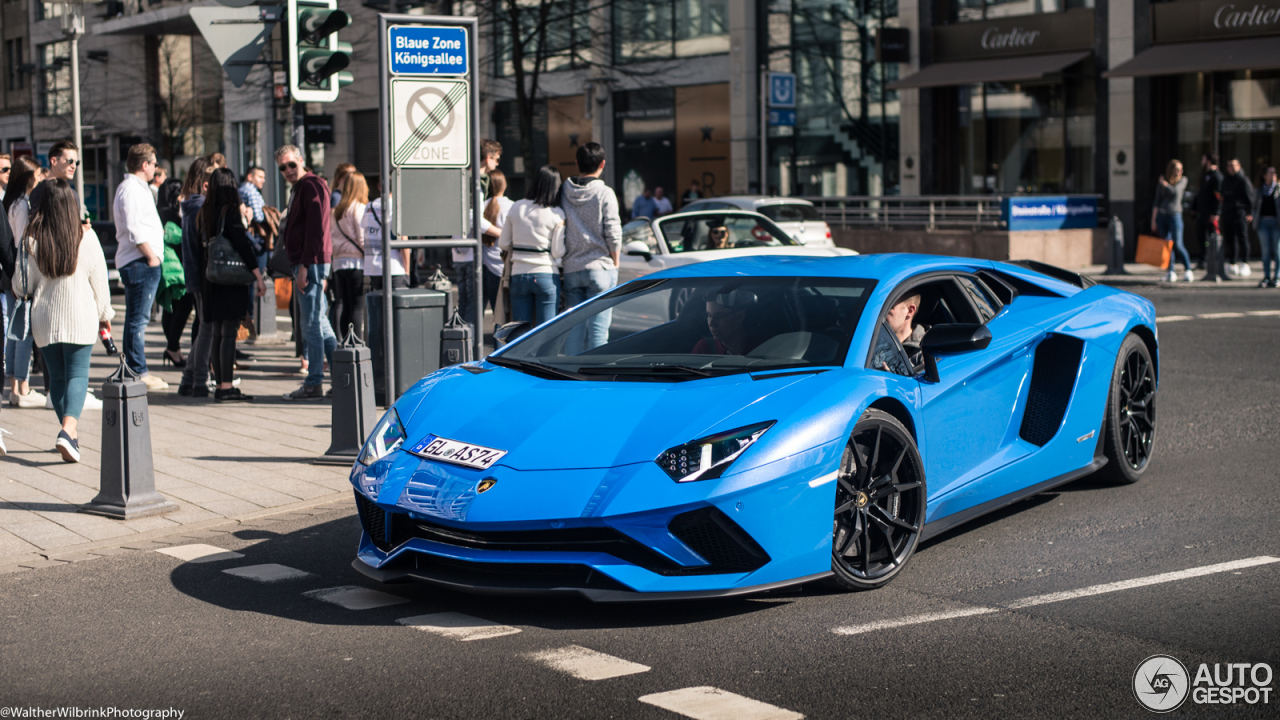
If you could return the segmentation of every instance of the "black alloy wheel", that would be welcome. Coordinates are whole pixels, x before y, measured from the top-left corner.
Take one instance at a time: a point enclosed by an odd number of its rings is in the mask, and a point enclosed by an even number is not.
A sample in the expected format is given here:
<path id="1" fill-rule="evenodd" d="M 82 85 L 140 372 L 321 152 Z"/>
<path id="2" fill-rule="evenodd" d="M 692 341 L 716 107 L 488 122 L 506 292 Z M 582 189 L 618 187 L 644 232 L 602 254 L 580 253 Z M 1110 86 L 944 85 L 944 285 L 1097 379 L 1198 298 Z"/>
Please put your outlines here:
<path id="1" fill-rule="evenodd" d="M 1156 430 L 1156 385 L 1154 364 L 1146 344 L 1136 335 L 1130 334 L 1120 348 L 1113 374 L 1104 424 L 1104 453 L 1109 461 L 1100 474 L 1117 483 L 1128 484 L 1139 480 L 1148 466 L 1153 453 Z"/>
<path id="2" fill-rule="evenodd" d="M 838 589 L 862 590 L 882 587 L 900 572 L 916 549 L 924 525 L 927 494 L 922 462 L 913 438 L 899 421 L 887 413 L 872 409 L 857 422 L 844 452 L 837 478 L 833 527 L 832 562 L 833 580 Z"/>

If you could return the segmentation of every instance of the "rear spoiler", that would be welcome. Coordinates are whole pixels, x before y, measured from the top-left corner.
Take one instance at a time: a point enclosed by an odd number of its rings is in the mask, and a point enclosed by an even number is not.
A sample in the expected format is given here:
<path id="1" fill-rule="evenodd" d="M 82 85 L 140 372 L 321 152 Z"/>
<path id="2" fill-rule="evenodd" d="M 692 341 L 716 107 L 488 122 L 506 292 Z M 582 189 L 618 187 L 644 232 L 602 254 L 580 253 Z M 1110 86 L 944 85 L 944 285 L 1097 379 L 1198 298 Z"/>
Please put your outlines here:
<path id="1" fill-rule="evenodd" d="M 1093 279 L 1072 271 L 1053 265 L 1033 260 L 1008 260 L 1009 264 L 1017 265 L 1067 283 L 1082 289 L 1088 288 L 1097 284 Z"/>

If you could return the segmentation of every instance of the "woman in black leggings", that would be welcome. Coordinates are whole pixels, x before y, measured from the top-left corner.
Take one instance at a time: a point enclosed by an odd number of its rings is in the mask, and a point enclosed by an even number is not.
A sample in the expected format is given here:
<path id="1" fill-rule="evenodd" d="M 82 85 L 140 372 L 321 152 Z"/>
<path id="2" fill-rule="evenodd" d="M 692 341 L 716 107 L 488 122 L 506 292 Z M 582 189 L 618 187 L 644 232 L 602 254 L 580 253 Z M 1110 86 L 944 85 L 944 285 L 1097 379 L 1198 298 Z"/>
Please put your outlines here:
<path id="1" fill-rule="evenodd" d="M 217 387 L 214 398 L 218 402 L 248 401 L 253 399 L 233 386 L 236 335 L 242 320 L 249 310 L 250 298 L 242 286 L 220 285 L 210 282 L 206 274 L 200 299 L 204 324 L 200 332 L 209 332 L 212 342 L 210 355 Z M 235 173 L 225 168 L 220 168 L 211 173 L 205 201 L 196 219 L 202 250 L 220 233 L 230 241 L 246 267 L 254 276 L 258 296 L 265 295 L 265 286 L 250 239 L 245 228 L 243 207 L 237 190 Z M 202 252 L 200 266 L 205 268 L 207 255 Z"/>
<path id="2" fill-rule="evenodd" d="M 161 321 L 167 344 L 163 359 L 165 364 L 171 364 L 177 367 L 185 367 L 186 361 L 180 349 L 181 336 L 195 307 L 195 295 L 190 292 L 184 292 L 179 298 L 168 300 L 168 308 L 163 310 Z M 179 205 L 182 183 L 174 178 L 165 182 L 160 188 L 158 194 L 158 210 L 161 221 L 166 227 L 170 223 L 174 224 L 180 233 L 182 225 Z M 198 319 L 196 319 L 192 331 L 192 345 L 198 332 Z M 176 247 L 177 255 L 181 260 L 181 246 Z"/>

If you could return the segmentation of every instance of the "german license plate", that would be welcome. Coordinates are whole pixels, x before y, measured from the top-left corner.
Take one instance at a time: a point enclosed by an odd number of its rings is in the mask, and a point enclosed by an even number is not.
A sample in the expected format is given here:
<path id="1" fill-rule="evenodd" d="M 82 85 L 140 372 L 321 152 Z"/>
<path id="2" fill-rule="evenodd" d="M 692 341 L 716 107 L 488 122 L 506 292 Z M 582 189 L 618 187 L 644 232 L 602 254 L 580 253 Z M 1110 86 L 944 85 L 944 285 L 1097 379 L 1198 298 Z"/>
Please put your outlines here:
<path id="1" fill-rule="evenodd" d="M 460 465 L 466 467 L 483 470 L 489 468 L 508 452 L 448 439 L 433 435 L 428 435 L 412 447 L 408 452 L 424 458 Z"/>

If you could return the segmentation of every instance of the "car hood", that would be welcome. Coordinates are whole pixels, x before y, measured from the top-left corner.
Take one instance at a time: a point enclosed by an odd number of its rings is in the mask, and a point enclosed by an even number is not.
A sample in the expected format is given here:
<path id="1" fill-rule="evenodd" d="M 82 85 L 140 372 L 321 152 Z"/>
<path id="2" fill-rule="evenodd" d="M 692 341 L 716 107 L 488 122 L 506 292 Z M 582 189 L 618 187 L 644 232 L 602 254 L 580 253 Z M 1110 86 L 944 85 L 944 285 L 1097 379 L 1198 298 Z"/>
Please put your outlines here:
<path id="1" fill-rule="evenodd" d="M 536 470 L 606 468 L 654 460 L 663 451 L 714 432 L 762 421 L 775 420 L 780 408 L 768 399 L 814 376 L 793 375 L 760 381 L 746 373 L 684 382 L 603 382 L 542 379 L 511 369 L 485 365 L 493 370 L 476 374 L 454 368 L 428 377 L 397 403 L 407 433 L 406 446 L 411 446 L 428 434 L 506 451 L 499 464 L 518 470 Z"/>
<path id="2" fill-rule="evenodd" d="M 834 247 L 818 247 L 797 245 L 795 246 L 742 248 L 735 248 L 731 250 L 719 250 L 699 251 L 680 253 L 674 256 L 689 263 L 748 256 L 768 255 L 781 256 L 812 257 L 829 257 L 857 255 L 858 253 L 849 249 Z"/>

